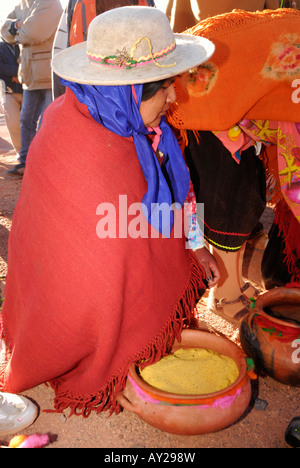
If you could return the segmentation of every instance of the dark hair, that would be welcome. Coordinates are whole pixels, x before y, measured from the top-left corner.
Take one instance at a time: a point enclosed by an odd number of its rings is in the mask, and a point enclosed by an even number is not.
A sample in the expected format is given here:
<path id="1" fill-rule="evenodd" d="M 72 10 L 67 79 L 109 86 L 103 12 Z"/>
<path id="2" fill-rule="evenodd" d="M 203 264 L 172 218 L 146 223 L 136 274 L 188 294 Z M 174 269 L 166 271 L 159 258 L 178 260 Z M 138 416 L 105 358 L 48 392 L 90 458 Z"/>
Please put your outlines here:
<path id="1" fill-rule="evenodd" d="M 149 99 L 154 96 L 167 80 L 165 79 L 163 80 L 157 81 L 155 82 L 145 83 L 143 86 L 142 101 L 145 101 Z"/>

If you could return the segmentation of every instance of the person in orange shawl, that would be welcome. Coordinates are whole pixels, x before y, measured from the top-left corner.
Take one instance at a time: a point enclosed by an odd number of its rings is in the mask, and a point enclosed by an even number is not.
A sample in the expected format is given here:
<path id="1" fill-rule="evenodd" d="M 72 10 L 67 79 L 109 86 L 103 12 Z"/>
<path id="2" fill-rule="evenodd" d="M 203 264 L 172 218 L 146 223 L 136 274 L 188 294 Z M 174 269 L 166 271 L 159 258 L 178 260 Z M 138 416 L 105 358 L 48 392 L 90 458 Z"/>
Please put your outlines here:
<path id="1" fill-rule="evenodd" d="M 63 80 L 67 93 L 54 101 L 45 114 L 42 127 L 31 145 L 21 191 L 14 214 L 8 249 L 8 271 L 3 309 L 1 313 L 1 335 L 7 347 L 7 362 L 0 371 L 0 388 L 7 392 L 21 392 L 49 380 L 55 392 L 55 409 L 61 411 L 69 406 L 72 413 L 88 416 L 93 411 L 119 411 L 118 394 L 124 389 L 129 366 L 136 362 L 151 364 L 169 352 L 174 341 L 192 321 L 194 308 L 212 275 L 210 265 L 216 275 L 216 262 L 202 243 L 196 254 L 186 244 L 186 232 L 181 230 L 184 219 L 184 204 L 191 187 L 189 172 L 175 136 L 165 120 L 164 115 L 175 96 L 173 85 L 174 76 L 206 61 L 214 52 L 214 45 L 206 39 L 174 34 L 164 13 L 154 8 L 131 6 L 110 10 L 96 17 L 90 25 L 87 42 L 78 44 L 63 51 L 53 59 L 53 69 Z"/>
<path id="2" fill-rule="evenodd" d="M 300 206 L 299 199 L 300 171 L 299 156 L 300 84 L 300 12 L 292 9 L 280 9 L 273 11 L 268 10 L 254 13 L 238 10 L 202 21 L 186 32 L 192 35 L 209 38 L 216 44 L 216 52 L 212 59 L 191 73 L 189 77 L 183 77 L 176 82 L 177 102 L 171 106 L 168 122 L 179 131 L 181 143 L 187 154 L 194 154 L 193 163 L 211 164 L 211 174 L 214 174 L 215 151 L 224 151 L 223 163 L 235 165 L 236 178 L 216 167 L 215 173 L 220 172 L 220 178 L 207 183 L 207 173 L 191 169 L 191 174 L 198 201 L 204 202 L 202 196 L 205 191 L 205 235 L 219 261 L 223 279 L 210 293 L 210 309 L 237 325 L 249 307 L 249 300 L 240 297 L 241 291 L 245 294 L 241 276 L 241 263 L 238 257 L 242 255 L 242 249 L 251 232 L 251 228 L 244 229 L 244 223 L 255 209 L 257 219 L 261 208 L 248 191 L 254 180 L 246 173 L 244 184 L 237 190 L 239 167 L 247 163 L 248 152 L 256 148 L 258 154 L 263 144 L 263 151 L 260 156 L 264 163 L 269 190 L 273 188 L 272 201 L 275 206 L 275 225 L 284 238 L 280 252 L 285 264 L 284 275 L 275 281 L 269 281 L 271 286 L 277 285 L 277 280 L 298 286 L 300 282 L 299 260 L 300 256 Z M 264 261 L 278 260 L 278 255 L 266 250 Z M 232 202 L 226 205 L 222 192 L 226 187 Z M 227 229 L 231 221 L 241 225 L 239 230 Z M 267 268 L 276 273 L 278 264 Z M 252 221 L 252 229 L 255 225 L 255 215 Z M 212 205 L 219 195 L 218 204 Z M 221 242 L 226 236 L 229 243 Z M 240 194 L 244 197 L 240 207 Z M 213 140 L 214 147 L 207 139 Z"/>

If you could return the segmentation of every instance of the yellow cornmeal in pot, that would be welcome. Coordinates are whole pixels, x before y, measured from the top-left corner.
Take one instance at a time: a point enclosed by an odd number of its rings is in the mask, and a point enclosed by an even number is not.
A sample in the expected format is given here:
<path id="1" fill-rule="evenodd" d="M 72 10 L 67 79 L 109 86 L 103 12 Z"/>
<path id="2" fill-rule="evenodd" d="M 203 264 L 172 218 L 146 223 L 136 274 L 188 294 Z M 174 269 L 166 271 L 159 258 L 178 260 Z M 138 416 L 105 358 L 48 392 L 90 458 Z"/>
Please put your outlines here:
<path id="1" fill-rule="evenodd" d="M 190 395 L 197 395 L 213 393 L 224 389 L 234 383 L 238 377 L 239 371 L 237 366 L 234 360 L 227 356 L 222 355 L 214 351 L 200 348 L 191 348 L 189 349 L 180 349 L 164 358 L 154 364 L 147 367 L 140 371 L 140 375 L 145 382 L 157 389 L 170 393 Z"/>

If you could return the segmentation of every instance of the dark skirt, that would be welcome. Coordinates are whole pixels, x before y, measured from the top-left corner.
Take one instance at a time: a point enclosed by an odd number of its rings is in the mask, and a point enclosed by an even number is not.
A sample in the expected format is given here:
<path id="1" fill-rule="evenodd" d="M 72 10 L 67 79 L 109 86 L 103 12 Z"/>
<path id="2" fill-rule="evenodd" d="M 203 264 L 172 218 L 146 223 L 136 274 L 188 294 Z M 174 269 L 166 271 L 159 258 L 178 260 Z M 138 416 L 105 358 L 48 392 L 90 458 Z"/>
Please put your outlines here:
<path id="1" fill-rule="evenodd" d="M 266 181 L 263 163 L 256 154 L 254 146 L 242 152 L 240 164 L 235 161 L 220 140 L 211 132 L 204 131 L 199 133 L 200 138 L 198 142 L 193 132 L 188 132 L 189 143 L 186 149 L 186 160 L 189 167 L 197 201 L 204 204 L 204 234 L 207 241 L 218 249 L 228 251 L 238 251 L 248 239 L 264 211 L 266 206 Z"/>

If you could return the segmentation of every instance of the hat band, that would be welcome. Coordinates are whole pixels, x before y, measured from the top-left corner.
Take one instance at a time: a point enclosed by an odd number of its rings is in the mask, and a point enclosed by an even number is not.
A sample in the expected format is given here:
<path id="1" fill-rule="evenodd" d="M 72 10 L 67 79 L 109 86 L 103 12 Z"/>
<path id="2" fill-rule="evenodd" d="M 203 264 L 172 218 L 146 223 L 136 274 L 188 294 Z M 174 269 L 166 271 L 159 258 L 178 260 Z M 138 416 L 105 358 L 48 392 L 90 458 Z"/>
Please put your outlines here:
<path id="1" fill-rule="evenodd" d="M 145 65 L 151 62 L 160 67 L 168 68 L 176 65 L 176 63 L 169 65 L 161 65 L 155 61 L 168 55 L 173 52 L 176 47 L 176 43 L 175 41 L 170 45 L 160 51 L 153 53 L 152 50 L 152 45 L 150 39 L 147 37 L 142 37 L 136 41 L 131 50 L 129 54 L 125 46 L 122 51 L 117 50 L 116 55 L 106 56 L 97 55 L 87 51 L 87 57 L 91 62 L 116 68 L 129 69 L 139 66 Z M 149 48 L 151 53 L 147 56 L 143 56 L 138 59 L 134 59 L 134 53 L 136 49 L 138 44 L 144 40 L 148 41 Z"/>

